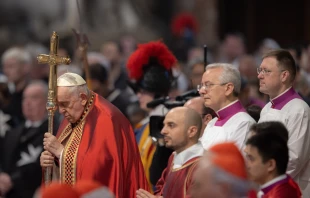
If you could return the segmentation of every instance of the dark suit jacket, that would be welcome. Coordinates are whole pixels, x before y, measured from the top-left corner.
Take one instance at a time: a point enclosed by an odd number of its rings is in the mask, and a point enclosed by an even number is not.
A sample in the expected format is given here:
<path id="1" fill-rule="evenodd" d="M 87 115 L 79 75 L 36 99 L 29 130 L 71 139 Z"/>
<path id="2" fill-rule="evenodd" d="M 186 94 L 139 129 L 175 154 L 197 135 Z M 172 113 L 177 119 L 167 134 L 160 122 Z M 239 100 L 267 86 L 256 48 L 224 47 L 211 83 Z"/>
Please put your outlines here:
<path id="1" fill-rule="evenodd" d="M 131 97 L 129 93 L 126 92 L 126 90 L 115 89 L 105 98 L 108 100 L 115 106 L 127 117 L 128 117 L 127 112 L 127 108 L 131 102 L 129 99 Z"/>
<path id="2" fill-rule="evenodd" d="M 0 155 L 1 159 L 0 162 L 2 170 L 10 175 L 13 182 L 13 187 L 8 193 L 6 197 L 9 198 L 32 198 L 34 193 L 36 189 L 40 186 L 42 178 L 42 170 L 40 164 L 40 156 L 43 149 L 43 142 L 44 134 L 48 129 L 48 121 L 46 120 L 39 127 L 35 128 L 25 128 L 24 123 L 18 127 L 7 133 L 1 146 Z"/>

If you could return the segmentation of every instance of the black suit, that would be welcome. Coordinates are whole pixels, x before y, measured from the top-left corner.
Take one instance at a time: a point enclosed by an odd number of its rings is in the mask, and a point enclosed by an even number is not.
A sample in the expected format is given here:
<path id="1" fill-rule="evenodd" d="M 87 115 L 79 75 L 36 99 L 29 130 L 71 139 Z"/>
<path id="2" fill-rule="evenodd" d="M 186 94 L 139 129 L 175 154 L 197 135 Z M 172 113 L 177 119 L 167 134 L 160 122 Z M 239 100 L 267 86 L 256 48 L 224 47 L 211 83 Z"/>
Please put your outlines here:
<path id="1" fill-rule="evenodd" d="M 40 156 L 43 149 L 43 142 L 44 134 L 48 129 L 48 123 L 46 119 L 39 127 L 33 128 L 26 128 L 23 124 L 7 133 L 1 146 L 0 155 L 1 159 L 0 164 L 2 171 L 8 173 L 11 177 L 13 183 L 13 187 L 8 193 L 6 197 L 9 198 L 32 198 L 35 191 L 40 185 L 42 180 L 42 170 L 40 164 Z"/>
<path id="2" fill-rule="evenodd" d="M 130 99 L 131 96 L 130 95 L 126 90 L 123 91 L 119 89 L 114 89 L 114 91 L 111 91 L 109 95 L 105 98 L 108 100 L 115 106 L 127 117 L 128 117 L 127 112 L 127 108 L 131 102 Z"/>

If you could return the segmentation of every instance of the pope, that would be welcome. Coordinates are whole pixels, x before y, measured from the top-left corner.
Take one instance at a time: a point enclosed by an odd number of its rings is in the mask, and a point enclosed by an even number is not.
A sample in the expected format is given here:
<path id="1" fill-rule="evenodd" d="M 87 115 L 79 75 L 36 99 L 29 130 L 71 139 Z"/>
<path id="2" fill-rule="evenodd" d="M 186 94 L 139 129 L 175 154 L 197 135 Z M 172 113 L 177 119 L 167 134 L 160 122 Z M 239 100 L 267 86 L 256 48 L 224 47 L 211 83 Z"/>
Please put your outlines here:
<path id="1" fill-rule="evenodd" d="M 43 142 L 45 151 L 41 154 L 40 163 L 43 168 L 49 167 L 53 167 L 53 179 L 73 186 L 77 181 L 86 179 L 97 181 L 106 186 L 114 193 L 116 197 L 135 197 L 135 191 L 140 188 L 148 188 L 134 134 L 129 122 L 123 114 L 118 109 L 105 99 L 88 89 L 85 80 L 80 76 L 74 73 L 66 73 L 57 78 L 57 104 L 60 112 L 65 118 L 60 125 L 56 137 L 49 133 L 45 134 Z"/>

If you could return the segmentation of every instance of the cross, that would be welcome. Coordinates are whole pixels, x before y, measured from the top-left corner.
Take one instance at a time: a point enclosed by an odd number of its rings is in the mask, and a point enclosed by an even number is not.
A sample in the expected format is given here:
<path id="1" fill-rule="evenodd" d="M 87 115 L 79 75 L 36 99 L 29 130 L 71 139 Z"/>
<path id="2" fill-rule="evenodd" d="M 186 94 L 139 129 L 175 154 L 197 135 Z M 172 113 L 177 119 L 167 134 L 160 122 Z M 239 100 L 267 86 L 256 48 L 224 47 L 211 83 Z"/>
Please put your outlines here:
<path id="1" fill-rule="evenodd" d="M 53 32 L 50 41 L 50 54 L 48 55 L 42 54 L 38 55 L 37 59 L 39 64 L 49 64 L 50 68 L 49 74 L 48 93 L 46 108 L 48 112 L 48 131 L 49 133 L 53 133 L 53 124 L 54 114 L 57 108 L 56 103 L 57 80 L 57 65 L 61 64 L 65 64 L 67 65 L 71 63 L 71 61 L 69 57 L 61 57 L 57 55 L 58 48 L 59 38 L 56 32 Z M 51 183 L 52 175 L 51 168 L 47 168 L 45 171 L 44 178 L 45 185 L 49 185 Z"/>

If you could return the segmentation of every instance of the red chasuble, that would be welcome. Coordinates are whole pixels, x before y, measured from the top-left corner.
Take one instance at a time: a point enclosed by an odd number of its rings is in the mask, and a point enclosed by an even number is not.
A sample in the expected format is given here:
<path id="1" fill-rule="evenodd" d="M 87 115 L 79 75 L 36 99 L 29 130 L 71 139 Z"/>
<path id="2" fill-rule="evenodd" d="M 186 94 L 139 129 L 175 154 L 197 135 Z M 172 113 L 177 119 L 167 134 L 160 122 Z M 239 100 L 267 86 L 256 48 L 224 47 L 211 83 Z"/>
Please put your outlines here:
<path id="1" fill-rule="evenodd" d="M 287 176 L 286 178 L 271 185 L 261 190 L 265 193 L 264 194 L 262 197 L 263 198 L 301 198 L 301 192 L 299 188 L 299 187 L 290 176 Z"/>
<path id="2" fill-rule="evenodd" d="M 192 179 L 193 173 L 196 168 L 197 163 L 200 157 L 195 157 L 187 161 L 182 167 L 175 169 L 171 168 L 173 167 L 173 162 L 174 154 L 172 154 L 169 159 L 169 161 L 167 167 L 163 172 L 161 177 L 158 182 L 157 181 L 155 195 L 159 196 L 163 196 L 165 198 L 182 198 L 189 197 L 189 195 L 188 190 L 192 183 Z"/>
<path id="3" fill-rule="evenodd" d="M 92 92 L 92 97 L 88 101 L 81 119 L 74 125 L 70 124 L 67 120 L 63 121 L 59 128 L 57 137 L 65 146 L 63 152 L 60 166 L 61 182 L 72 185 L 78 180 L 95 180 L 100 182 L 111 190 L 117 198 L 132 198 L 136 197 L 136 192 L 139 188 L 148 189 L 148 185 L 145 176 L 134 134 L 129 122 L 119 110 L 108 101 Z"/>

